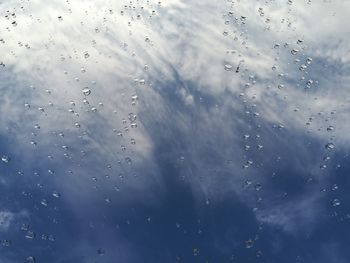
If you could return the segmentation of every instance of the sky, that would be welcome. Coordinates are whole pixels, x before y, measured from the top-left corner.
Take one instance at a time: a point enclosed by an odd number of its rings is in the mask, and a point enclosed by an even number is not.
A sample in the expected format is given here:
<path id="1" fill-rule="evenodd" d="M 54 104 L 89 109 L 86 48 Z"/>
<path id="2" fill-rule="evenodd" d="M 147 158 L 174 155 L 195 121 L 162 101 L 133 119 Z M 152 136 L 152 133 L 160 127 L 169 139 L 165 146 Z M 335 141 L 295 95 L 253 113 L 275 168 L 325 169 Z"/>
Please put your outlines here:
<path id="1" fill-rule="evenodd" d="M 346 263 L 350 257 L 348 246 L 350 239 L 349 149 L 350 143 L 350 29 L 346 24 L 350 10 L 350 2 L 346 0 L 160 0 L 135 0 L 131 1 L 93 0 L 0 0 L 0 256 L 0 263 L 72 263 L 139 263 L 190 263 L 275 263 Z"/>

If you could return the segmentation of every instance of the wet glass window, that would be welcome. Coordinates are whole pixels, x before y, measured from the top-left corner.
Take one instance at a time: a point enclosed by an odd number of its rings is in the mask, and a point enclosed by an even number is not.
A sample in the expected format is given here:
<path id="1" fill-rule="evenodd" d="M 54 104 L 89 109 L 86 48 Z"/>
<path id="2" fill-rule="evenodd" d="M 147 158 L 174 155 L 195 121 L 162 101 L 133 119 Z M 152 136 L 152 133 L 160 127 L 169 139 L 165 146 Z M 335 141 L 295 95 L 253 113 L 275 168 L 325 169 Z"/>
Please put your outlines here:
<path id="1" fill-rule="evenodd" d="M 350 1 L 340 0 L 119 0 L 2 0 L 0 7 L 0 263 L 140 263 L 217 263 L 303 263 L 347 263 L 350 258 L 350 182 L 349 178 L 350 114 L 350 30 L 347 22 L 350 14 Z"/>

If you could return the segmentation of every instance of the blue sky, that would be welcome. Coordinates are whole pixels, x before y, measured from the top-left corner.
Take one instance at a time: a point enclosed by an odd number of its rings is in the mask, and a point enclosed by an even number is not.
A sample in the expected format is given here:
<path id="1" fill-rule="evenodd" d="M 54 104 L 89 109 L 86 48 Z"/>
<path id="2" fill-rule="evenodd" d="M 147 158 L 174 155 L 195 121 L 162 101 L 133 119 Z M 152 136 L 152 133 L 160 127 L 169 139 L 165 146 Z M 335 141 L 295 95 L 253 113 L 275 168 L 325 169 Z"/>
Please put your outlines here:
<path id="1" fill-rule="evenodd" d="M 0 192 L 0 263 L 25 262 L 84 263 L 107 262 L 264 262 L 311 262 L 343 263 L 349 260 L 349 181 L 347 177 L 349 169 L 349 42 L 350 32 L 344 24 L 350 10 L 350 3 L 341 0 L 325 1 L 185 1 L 179 0 L 155 1 L 51 1 L 30 0 L 26 2 L 10 0 L 0 3 L 0 79 Z"/>

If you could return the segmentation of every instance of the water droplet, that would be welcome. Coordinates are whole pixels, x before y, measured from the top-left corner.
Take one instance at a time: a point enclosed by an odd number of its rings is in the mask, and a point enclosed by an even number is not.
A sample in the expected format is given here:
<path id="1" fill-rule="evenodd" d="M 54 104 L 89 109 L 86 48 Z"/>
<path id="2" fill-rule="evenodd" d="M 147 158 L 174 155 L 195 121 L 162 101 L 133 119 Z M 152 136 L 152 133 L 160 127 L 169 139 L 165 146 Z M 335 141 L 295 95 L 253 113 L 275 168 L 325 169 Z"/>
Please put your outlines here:
<path id="1" fill-rule="evenodd" d="M 258 191 L 260 191 L 262 187 L 262 185 L 260 184 L 256 184 L 255 186 L 255 190 Z"/>
<path id="2" fill-rule="evenodd" d="M 56 198 L 60 198 L 61 196 L 61 194 L 59 192 L 55 191 L 51 194 Z"/>
<path id="3" fill-rule="evenodd" d="M 332 201 L 332 205 L 335 207 L 339 206 L 341 203 L 339 200 L 340 199 L 335 199 Z"/>
<path id="4" fill-rule="evenodd" d="M 310 65 L 312 61 L 312 58 L 308 57 L 306 60 L 306 64 Z"/>
<path id="5" fill-rule="evenodd" d="M 339 188 L 337 184 L 334 184 L 331 189 L 334 191 L 339 189 L 337 188 Z"/>
<path id="6" fill-rule="evenodd" d="M 308 67 L 305 65 L 301 65 L 299 68 L 300 71 L 306 71 L 304 70 Z"/>
<path id="7" fill-rule="evenodd" d="M 10 157 L 9 157 L 5 155 L 4 154 L 1 158 L 1 160 L 5 163 L 9 163 L 10 161 Z"/>
<path id="8" fill-rule="evenodd" d="M 35 257 L 31 256 L 30 256 L 26 258 L 24 263 L 35 263 L 36 261 Z"/>
<path id="9" fill-rule="evenodd" d="M 208 197 L 205 202 L 206 205 L 210 205 L 210 199 Z"/>
<path id="10" fill-rule="evenodd" d="M 245 244 L 246 248 L 252 248 L 254 244 L 254 242 L 251 238 L 247 240 L 246 239 Z"/>
<path id="11" fill-rule="evenodd" d="M 292 49 L 291 52 L 292 55 L 296 55 L 299 51 L 298 49 Z"/>
<path id="12" fill-rule="evenodd" d="M 326 149 L 329 150 L 336 148 L 334 147 L 336 146 L 332 143 L 327 143 L 325 146 Z"/>
<path id="13" fill-rule="evenodd" d="M 36 235 L 35 232 L 34 232 L 30 230 L 28 230 L 25 236 L 25 238 L 30 239 L 34 239 Z"/>
<path id="14" fill-rule="evenodd" d="M 106 253 L 105 249 L 101 248 L 100 247 L 97 251 L 97 254 L 101 256 L 105 255 Z"/>
<path id="15" fill-rule="evenodd" d="M 228 71 L 232 71 L 233 70 L 233 66 L 229 64 L 225 64 L 224 67 L 225 70 Z"/>
<path id="16" fill-rule="evenodd" d="M 131 99 L 131 103 L 132 105 L 136 105 L 136 104 L 138 100 L 138 96 L 136 95 L 132 95 Z"/>
<path id="17" fill-rule="evenodd" d="M 125 160 L 126 163 L 130 165 L 132 164 L 132 159 L 130 157 L 126 157 Z"/>
<path id="18" fill-rule="evenodd" d="M 89 96 L 91 94 L 91 90 L 87 87 L 85 87 L 82 91 L 85 96 Z"/>
<path id="19" fill-rule="evenodd" d="M 42 203 L 40 204 L 46 207 L 48 206 L 47 200 L 46 199 L 42 199 L 40 203 Z"/>
<path id="20" fill-rule="evenodd" d="M 0 243 L 2 243 L 2 245 L 8 247 L 12 245 L 12 241 L 10 240 L 4 240 Z"/>
<path id="21" fill-rule="evenodd" d="M 198 256 L 200 254 L 200 250 L 198 248 L 194 248 L 193 251 L 193 256 Z"/>
<path id="22" fill-rule="evenodd" d="M 132 113 L 129 113 L 128 116 L 129 121 L 131 122 L 135 122 L 137 117 L 136 114 Z"/>

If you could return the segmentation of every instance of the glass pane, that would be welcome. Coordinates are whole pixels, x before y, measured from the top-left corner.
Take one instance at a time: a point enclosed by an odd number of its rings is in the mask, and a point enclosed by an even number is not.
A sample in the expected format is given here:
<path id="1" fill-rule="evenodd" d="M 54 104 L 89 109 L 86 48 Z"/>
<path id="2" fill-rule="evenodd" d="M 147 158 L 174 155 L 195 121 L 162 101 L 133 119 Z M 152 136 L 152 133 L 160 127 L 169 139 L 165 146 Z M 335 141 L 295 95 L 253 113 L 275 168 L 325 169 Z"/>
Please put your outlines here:
<path id="1" fill-rule="evenodd" d="M 149 0 L 115 1 L 108 0 L 24 1 L 7 0 L 0 2 L 0 191 L 0 263 L 141 262 L 213 263 L 218 262 L 314 262 L 341 263 L 349 260 L 349 164 L 350 128 L 349 124 L 350 80 L 349 26 L 350 0 L 231 0 L 223 1 L 201 0 Z"/>

